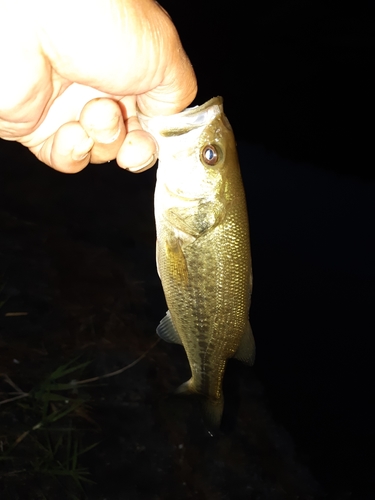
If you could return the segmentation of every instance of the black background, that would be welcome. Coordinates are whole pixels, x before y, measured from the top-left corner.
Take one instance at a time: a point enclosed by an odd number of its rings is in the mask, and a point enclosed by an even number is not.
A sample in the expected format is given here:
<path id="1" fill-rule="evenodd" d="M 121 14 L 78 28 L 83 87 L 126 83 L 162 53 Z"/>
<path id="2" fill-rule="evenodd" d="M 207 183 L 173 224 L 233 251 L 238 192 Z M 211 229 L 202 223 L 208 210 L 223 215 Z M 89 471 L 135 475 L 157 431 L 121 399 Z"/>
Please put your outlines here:
<path id="1" fill-rule="evenodd" d="M 200 104 L 217 94 L 224 97 L 225 110 L 237 138 L 249 210 L 254 272 L 254 290 L 251 319 L 257 344 L 257 358 L 254 370 L 265 387 L 272 414 L 291 436 L 300 455 L 330 498 L 375 498 L 374 376 L 373 372 L 375 272 L 373 135 L 374 51 L 374 3 L 361 1 L 350 4 L 326 1 L 209 2 L 193 0 L 186 3 L 164 0 L 162 4 L 172 16 L 197 75 L 199 90 L 195 104 Z M 67 218 L 75 219 L 75 230 L 87 235 L 96 220 L 96 235 L 109 245 L 123 249 L 120 218 L 130 217 L 120 208 L 123 199 L 133 199 L 131 193 L 139 189 L 139 217 L 152 210 L 153 174 L 143 174 L 135 180 L 112 165 L 90 167 L 76 176 L 64 176 L 38 164 L 34 158 L 15 144 L 0 142 L 0 209 L 19 215 L 58 221 L 62 226 Z M 153 267 L 153 253 L 145 250 L 146 267 Z M 142 197 L 143 182 L 148 198 Z M 142 237 L 136 244 L 142 247 Z"/>

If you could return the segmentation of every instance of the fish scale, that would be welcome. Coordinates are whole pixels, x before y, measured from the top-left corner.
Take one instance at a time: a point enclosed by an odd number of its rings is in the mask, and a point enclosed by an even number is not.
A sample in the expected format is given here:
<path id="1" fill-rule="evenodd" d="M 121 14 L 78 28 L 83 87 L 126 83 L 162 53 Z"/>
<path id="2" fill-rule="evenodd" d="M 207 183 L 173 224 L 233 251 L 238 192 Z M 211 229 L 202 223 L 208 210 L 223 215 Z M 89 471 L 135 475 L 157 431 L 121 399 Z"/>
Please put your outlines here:
<path id="1" fill-rule="evenodd" d="M 193 377 L 178 389 L 178 393 L 198 395 L 202 402 L 206 424 L 211 431 L 219 428 L 223 409 L 222 384 L 227 358 L 235 357 L 248 364 L 254 363 L 255 345 L 248 317 L 252 287 L 252 276 L 249 232 L 246 202 L 233 132 L 223 110 L 222 98 L 217 97 L 198 107 L 190 108 L 176 115 L 150 118 L 139 115 L 143 127 L 154 135 L 159 145 L 159 161 L 155 194 L 155 215 L 157 235 L 157 266 L 169 310 L 157 329 L 157 333 L 167 341 L 182 344 L 185 349 Z"/>

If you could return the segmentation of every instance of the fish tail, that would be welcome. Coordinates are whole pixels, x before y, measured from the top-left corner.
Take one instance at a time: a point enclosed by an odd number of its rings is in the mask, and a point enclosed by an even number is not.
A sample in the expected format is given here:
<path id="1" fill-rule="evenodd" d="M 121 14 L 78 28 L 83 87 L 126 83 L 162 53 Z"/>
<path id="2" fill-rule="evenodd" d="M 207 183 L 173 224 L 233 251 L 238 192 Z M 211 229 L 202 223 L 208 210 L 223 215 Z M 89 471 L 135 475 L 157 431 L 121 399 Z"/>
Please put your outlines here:
<path id="1" fill-rule="evenodd" d="M 208 431 L 211 436 L 218 434 L 220 427 L 223 412 L 224 402 L 223 394 L 221 394 L 219 399 L 213 399 L 199 393 L 194 386 L 193 378 L 179 386 L 174 394 L 183 396 L 194 395 L 199 399 L 201 404 L 204 423 Z"/>
<path id="2" fill-rule="evenodd" d="M 211 436 L 217 435 L 219 431 L 222 418 L 224 403 L 224 399 L 222 393 L 219 400 L 214 400 L 203 396 L 201 402 L 204 421 L 208 431 Z"/>

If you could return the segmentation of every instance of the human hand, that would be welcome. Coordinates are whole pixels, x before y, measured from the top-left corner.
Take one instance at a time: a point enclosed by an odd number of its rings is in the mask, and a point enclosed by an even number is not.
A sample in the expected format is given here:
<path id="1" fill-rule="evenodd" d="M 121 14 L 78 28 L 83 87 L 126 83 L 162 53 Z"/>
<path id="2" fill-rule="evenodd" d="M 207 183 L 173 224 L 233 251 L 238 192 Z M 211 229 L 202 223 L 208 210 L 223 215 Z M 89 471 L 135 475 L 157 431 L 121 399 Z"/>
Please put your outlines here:
<path id="1" fill-rule="evenodd" d="M 120 167 L 139 172 L 152 166 L 157 160 L 157 145 L 151 135 L 142 129 L 136 115 L 136 109 L 147 115 L 169 114 L 179 112 L 191 103 L 195 96 L 197 88 L 194 72 L 184 51 L 173 23 L 163 9 L 154 0 L 32 0 L 0 0 L 0 66 L 2 70 L 0 81 L 0 138 L 17 141 L 27 147 L 43 162 L 57 170 L 68 173 L 78 172 L 90 163 L 102 163 L 116 158 Z"/>

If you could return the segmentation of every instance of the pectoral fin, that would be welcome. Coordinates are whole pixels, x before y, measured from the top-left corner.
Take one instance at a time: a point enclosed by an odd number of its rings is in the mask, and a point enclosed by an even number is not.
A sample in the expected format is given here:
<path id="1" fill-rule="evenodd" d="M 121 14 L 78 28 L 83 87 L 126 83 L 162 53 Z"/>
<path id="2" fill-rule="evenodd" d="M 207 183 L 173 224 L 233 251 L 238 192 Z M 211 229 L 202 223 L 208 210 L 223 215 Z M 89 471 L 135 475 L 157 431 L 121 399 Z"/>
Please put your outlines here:
<path id="1" fill-rule="evenodd" d="M 251 327 L 248 321 L 245 332 L 243 335 L 237 350 L 233 357 L 239 360 L 248 365 L 253 365 L 255 358 L 255 343 Z"/>
<path id="2" fill-rule="evenodd" d="M 165 242 L 165 251 L 168 268 L 169 276 L 182 286 L 186 285 L 188 282 L 188 272 L 186 260 L 184 253 L 182 249 L 181 241 L 177 238 L 172 238 Z"/>
<path id="3" fill-rule="evenodd" d="M 161 321 L 156 330 L 158 336 L 167 342 L 174 343 L 182 345 L 182 343 L 179 335 L 173 324 L 171 316 L 169 311 L 167 311 L 166 315 Z"/>

